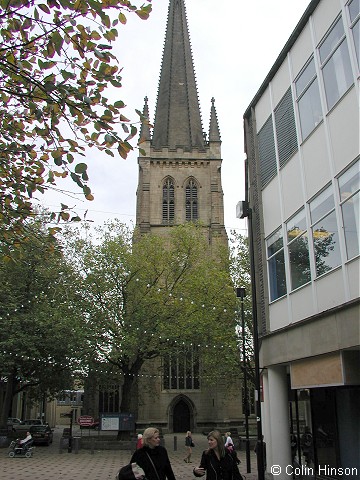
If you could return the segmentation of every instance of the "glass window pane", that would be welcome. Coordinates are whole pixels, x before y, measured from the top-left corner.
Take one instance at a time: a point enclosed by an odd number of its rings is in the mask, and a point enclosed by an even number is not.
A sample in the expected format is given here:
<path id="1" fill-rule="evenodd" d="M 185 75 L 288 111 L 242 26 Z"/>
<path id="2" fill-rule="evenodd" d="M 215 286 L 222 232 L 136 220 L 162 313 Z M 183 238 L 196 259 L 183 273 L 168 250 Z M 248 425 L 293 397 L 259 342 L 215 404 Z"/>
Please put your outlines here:
<path id="1" fill-rule="evenodd" d="M 305 88 L 310 82 L 313 77 L 315 77 L 316 72 L 315 69 L 314 59 L 310 59 L 312 60 L 308 64 L 295 82 L 296 92 L 297 96 L 300 96 L 302 92 L 303 92 Z"/>
<path id="2" fill-rule="evenodd" d="M 360 187 L 360 162 L 357 162 L 342 175 L 339 179 L 339 185 L 341 201 L 343 201 L 357 191 Z"/>
<path id="3" fill-rule="evenodd" d="M 349 12 L 351 21 L 352 23 L 360 12 L 360 0 L 352 0 L 351 4 L 350 2 L 349 5 Z"/>
<path id="4" fill-rule="evenodd" d="M 360 67 L 360 19 L 354 26 L 352 29 L 354 42 L 355 46 L 358 68 Z"/>
<path id="5" fill-rule="evenodd" d="M 179 359 L 178 362 L 178 389 L 184 389 L 185 387 L 185 362 Z"/>
<path id="6" fill-rule="evenodd" d="M 335 207 L 334 199 L 331 186 L 327 188 L 310 203 L 311 222 L 314 223 L 331 210 Z"/>
<path id="7" fill-rule="evenodd" d="M 338 100 L 346 91 L 350 87 L 353 82 L 349 53 L 346 42 L 344 40 L 323 68 L 323 75 L 328 109 L 331 109 Z"/>
<path id="8" fill-rule="evenodd" d="M 341 17 L 340 17 L 326 38 L 320 47 L 319 50 L 321 62 L 324 62 L 325 60 L 336 47 L 341 38 L 344 36 L 344 29 Z"/>
<path id="9" fill-rule="evenodd" d="M 339 265 L 341 260 L 340 257 L 339 238 L 335 212 L 333 212 L 316 224 L 312 229 L 314 248 L 316 271 L 317 276 L 321 275 Z"/>
<path id="10" fill-rule="evenodd" d="M 270 297 L 271 301 L 275 300 L 286 294 L 286 284 L 285 269 L 284 252 L 280 251 L 279 253 L 271 258 L 268 263 L 269 269 Z"/>
<path id="11" fill-rule="evenodd" d="M 177 368 L 177 363 L 173 356 L 172 360 L 170 373 L 171 379 L 171 389 L 177 389 L 177 379 L 178 375 Z"/>
<path id="12" fill-rule="evenodd" d="M 276 232 L 270 237 L 266 240 L 268 256 L 269 257 L 275 253 L 280 249 L 283 247 L 283 239 L 281 230 L 279 230 Z"/>
<path id="13" fill-rule="evenodd" d="M 358 193 L 342 204 L 342 212 L 344 228 L 346 247 L 347 255 L 347 259 L 350 259 L 360 254 L 360 235 L 359 231 L 360 213 L 360 194 Z"/>
<path id="14" fill-rule="evenodd" d="M 319 90 L 318 82 L 316 78 L 301 98 L 299 99 L 298 104 L 301 127 L 302 138 L 304 141 L 313 130 L 322 120 L 322 113 Z"/>
<path id="15" fill-rule="evenodd" d="M 304 209 L 303 209 L 291 219 L 287 222 L 287 237 L 288 242 L 291 242 L 292 240 L 306 231 L 306 222 L 305 213 Z"/>
<path id="16" fill-rule="evenodd" d="M 288 248 L 289 250 L 290 269 L 291 275 L 291 289 L 293 290 L 307 283 L 311 280 L 310 265 L 309 251 L 308 244 L 308 239 L 306 235 L 302 235 L 290 244 Z"/>

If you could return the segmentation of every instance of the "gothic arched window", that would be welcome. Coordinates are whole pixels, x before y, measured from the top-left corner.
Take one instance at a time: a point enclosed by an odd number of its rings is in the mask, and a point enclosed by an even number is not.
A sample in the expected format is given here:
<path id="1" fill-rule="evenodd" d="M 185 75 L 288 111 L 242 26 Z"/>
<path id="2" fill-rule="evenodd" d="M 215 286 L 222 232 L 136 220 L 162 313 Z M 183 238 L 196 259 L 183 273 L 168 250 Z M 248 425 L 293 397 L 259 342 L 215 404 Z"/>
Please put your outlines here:
<path id="1" fill-rule="evenodd" d="M 170 178 L 166 178 L 163 184 L 163 191 L 162 214 L 162 219 L 163 223 L 173 223 L 174 219 L 175 202 L 174 195 L 174 181 Z"/>
<path id="2" fill-rule="evenodd" d="M 186 221 L 194 221 L 198 220 L 198 188 L 196 183 L 194 179 L 190 179 L 186 186 Z"/>
<path id="3" fill-rule="evenodd" d="M 193 347 L 189 348 L 186 348 L 182 351 L 169 354 L 163 357 L 163 388 L 166 389 L 176 390 L 181 389 L 196 390 L 200 389 L 200 368 L 199 351 L 197 347 Z"/>

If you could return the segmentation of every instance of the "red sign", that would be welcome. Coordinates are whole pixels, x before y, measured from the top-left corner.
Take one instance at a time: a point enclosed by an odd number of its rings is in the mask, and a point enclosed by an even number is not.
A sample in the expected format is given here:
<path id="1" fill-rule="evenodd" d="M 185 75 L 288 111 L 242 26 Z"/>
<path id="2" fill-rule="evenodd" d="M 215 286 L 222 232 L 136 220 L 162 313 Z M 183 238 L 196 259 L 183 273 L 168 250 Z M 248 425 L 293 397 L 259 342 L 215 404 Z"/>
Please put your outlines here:
<path id="1" fill-rule="evenodd" d="M 91 416 L 83 415 L 78 418 L 77 423 L 81 426 L 90 426 L 94 425 L 94 418 Z"/>

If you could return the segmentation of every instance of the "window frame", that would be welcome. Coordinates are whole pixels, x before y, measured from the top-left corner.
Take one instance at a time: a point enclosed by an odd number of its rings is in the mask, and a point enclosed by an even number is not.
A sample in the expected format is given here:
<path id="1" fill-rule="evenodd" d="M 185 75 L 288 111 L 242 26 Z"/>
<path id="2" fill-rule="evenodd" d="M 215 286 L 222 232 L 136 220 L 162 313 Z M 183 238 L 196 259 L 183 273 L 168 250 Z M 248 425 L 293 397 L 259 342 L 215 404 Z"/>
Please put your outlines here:
<path id="1" fill-rule="evenodd" d="M 169 176 L 163 180 L 162 189 L 163 194 L 162 195 L 162 223 L 168 225 L 174 223 L 175 215 L 175 183 L 173 178 Z"/>
<path id="2" fill-rule="evenodd" d="M 342 15 L 340 14 L 335 20 L 322 39 L 317 48 L 319 62 L 325 96 L 327 111 L 330 111 L 352 86 L 354 82 L 349 49 L 347 44 L 346 31 L 344 24 Z M 339 58 L 342 64 L 342 73 L 346 83 L 348 74 L 351 82 L 342 89 L 339 83 L 339 75 L 330 75 L 326 74 L 331 65 L 334 71 L 339 71 L 334 66 L 335 61 L 339 62 Z M 323 57 L 321 49 L 327 44 L 327 41 L 331 42 L 332 34 L 340 23 L 342 28 L 342 33 L 338 38 L 334 38 L 333 43 L 328 50 Z M 330 81 L 333 81 L 335 79 L 337 88 L 336 93 L 336 97 L 332 98 L 333 90 Z M 341 55 L 341 49 L 343 45 L 346 49 Z"/>
<path id="3" fill-rule="evenodd" d="M 310 227 L 313 252 L 313 258 L 315 270 L 315 278 L 318 278 L 327 273 L 342 265 L 340 239 L 340 232 L 336 210 L 336 205 L 333 185 L 329 184 L 308 202 L 310 215 Z M 326 238 L 330 236 L 324 234 L 329 232 L 325 230 L 323 236 L 322 233 L 324 227 L 316 228 L 320 223 L 326 221 L 330 221 L 335 223 L 337 230 L 329 235 L 337 236 L 337 240 L 335 244 L 337 252 L 337 259 L 336 264 L 332 265 L 328 264 L 323 265 L 325 271 L 320 271 L 320 266 L 321 266 L 317 260 L 317 254 L 319 251 L 318 245 L 322 237 Z M 330 199 L 331 204 L 328 208 L 323 200 L 316 205 L 316 204 L 327 191 L 331 194 L 326 198 Z M 318 208 L 320 212 L 317 216 L 312 215 L 316 212 L 315 208 Z M 334 251 L 334 247 L 333 249 L 330 251 Z M 324 255 L 322 258 L 326 258 Z"/>
<path id="4" fill-rule="evenodd" d="M 193 345 L 190 350 L 186 349 L 181 352 L 169 353 L 166 357 L 162 357 L 162 373 L 163 371 L 162 386 L 163 390 L 171 391 L 182 390 L 200 390 L 200 367 L 199 348 Z"/>
<path id="5" fill-rule="evenodd" d="M 289 267 L 290 289 L 292 291 L 302 287 L 307 284 L 311 282 L 311 266 L 310 253 L 308 232 L 306 214 L 305 208 L 304 207 L 289 219 L 285 222 L 285 226 L 287 235 L 286 239 L 287 251 L 287 255 Z M 294 285 L 293 278 L 296 276 L 293 274 L 297 273 L 297 269 L 291 267 L 295 267 L 300 264 L 292 262 L 292 247 L 297 244 L 300 239 L 305 238 L 306 242 L 307 254 L 308 266 L 307 264 L 308 272 L 308 277 L 303 283 Z M 293 238 L 289 238 L 289 232 L 294 231 L 294 227 L 291 231 L 288 227 L 294 224 L 295 220 L 298 216 L 304 224 L 304 228 L 297 226 L 298 230 L 299 231 L 295 232 Z"/>
<path id="6" fill-rule="evenodd" d="M 188 222 L 196 222 L 199 218 L 198 190 L 198 184 L 195 178 L 191 177 L 191 178 L 187 180 L 185 187 L 185 220 Z"/>
<path id="7" fill-rule="evenodd" d="M 267 268 L 270 302 L 273 302 L 287 295 L 287 289 L 286 266 L 284 238 L 282 226 L 281 226 L 265 239 L 266 250 Z M 276 282 L 277 274 L 277 269 L 274 270 L 273 266 L 276 265 L 276 259 L 280 257 L 282 254 L 282 261 L 283 275 L 284 287 L 283 285 L 284 291 L 281 291 L 280 292 L 281 282 Z M 280 239 L 280 246 L 275 251 L 269 252 L 269 246 L 277 243 Z M 274 242 L 270 244 L 268 242 L 274 237 Z M 278 235 L 277 240 L 275 237 Z"/>
<path id="8" fill-rule="evenodd" d="M 347 5 L 348 14 L 349 20 L 349 26 L 352 36 L 353 43 L 354 47 L 355 55 L 357 62 L 358 74 L 360 71 L 360 38 L 359 40 L 360 34 L 360 7 L 358 12 L 356 13 L 354 17 L 352 15 L 350 5 L 355 1 L 359 2 L 359 0 L 350 0 Z M 359 29 L 358 30 L 358 35 L 355 34 L 355 28 Z"/>
<path id="9" fill-rule="evenodd" d="M 359 179 L 360 167 L 360 160 L 359 158 L 337 177 L 337 182 L 339 193 L 342 228 L 345 243 L 346 257 L 348 261 L 359 256 L 360 252 L 359 244 L 360 240 L 360 223 L 359 216 L 360 194 L 360 183 Z M 345 221 L 346 217 L 344 213 L 344 209 L 349 207 L 350 203 L 354 203 L 355 200 L 355 210 L 357 210 L 357 216 L 355 211 L 353 216 L 355 225 L 355 231 L 357 236 L 358 250 L 353 254 L 349 253 L 351 244 L 347 233 L 349 226 L 348 222 Z M 358 170 L 358 182 L 356 185 L 356 178 L 354 183 L 355 187 L 353 191 L 348 194 L 347 196 L 343 197 L 342 186 L 346 185 L 348 181 L 341 185 L 341 180 L 347 176 L 353 168 L 355 172 Z M 352 176 L 348 178 L 351 180 Z M 357 219 L 357 225 L 355 224 Z"/>
<path id="10" fill-rule="evenodd" d="M 301 140 L 303 141 L 307 139 L 318 125 L 323 121 L 323 115 L 321 98 L 320 91 L 319 80 L 317 75 L 316 66 L 316 62 L 313 54 L 308 60 L 294 80 L 294 90 L 300 128 Z M 304 133 L 305 121 L 303 115 L 304 110 L 300 106 L 302 101 L 308 98 L 312 99 L 311 94 L 309 98 L 308 96 L 314 86 L 317 90 L 318 104 L 314 106 L 319 108 L 321 114 L 317 122 L 314 114 L 312 115 L 312 119 L 313 126 Z M 313 75 L 310 76 L 308 80 L 303 86 L 301 90 L 298 89 L 298 83 L 301 78 L 305 73 L 311 64 L 313 62 L 314 71 Z M 306 124 L 310 123 L 308 117 L 306 118 Z M 311 107 L 315 103 L 310 102 Z"/>

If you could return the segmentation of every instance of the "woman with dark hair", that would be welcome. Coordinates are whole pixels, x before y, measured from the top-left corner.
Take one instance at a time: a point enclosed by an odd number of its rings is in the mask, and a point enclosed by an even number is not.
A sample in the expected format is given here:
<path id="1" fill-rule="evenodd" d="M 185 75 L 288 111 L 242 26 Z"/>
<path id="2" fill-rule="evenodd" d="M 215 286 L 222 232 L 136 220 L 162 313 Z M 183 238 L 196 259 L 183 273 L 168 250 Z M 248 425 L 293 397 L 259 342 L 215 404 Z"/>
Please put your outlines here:
<path id="1" fill-rule="evenodd" d="M 130 463 L 135 463 L 143 469 L 147 480 L 175 480 L 175 478 L 166 449 L 160 445 L 160 435 L 158 429 L 150 427 L 145 430 L 142 437 L 143 442 L 143 446 L 133 453 Z"/>
<path id="2" fill-rule="evenodd" d="M 200 464 L 200 466 L 194 468 L 193 472 L 196 477 L 200 477 L 206 474 L 206 480 L 242 480 L 242 477 L 240 473 L 236 462 L 232 456 L 226 451 L 223 438 L 220 432 L 216 430 L 210 432 L 207 436 L 209 448 L 203 452 Z"/>

